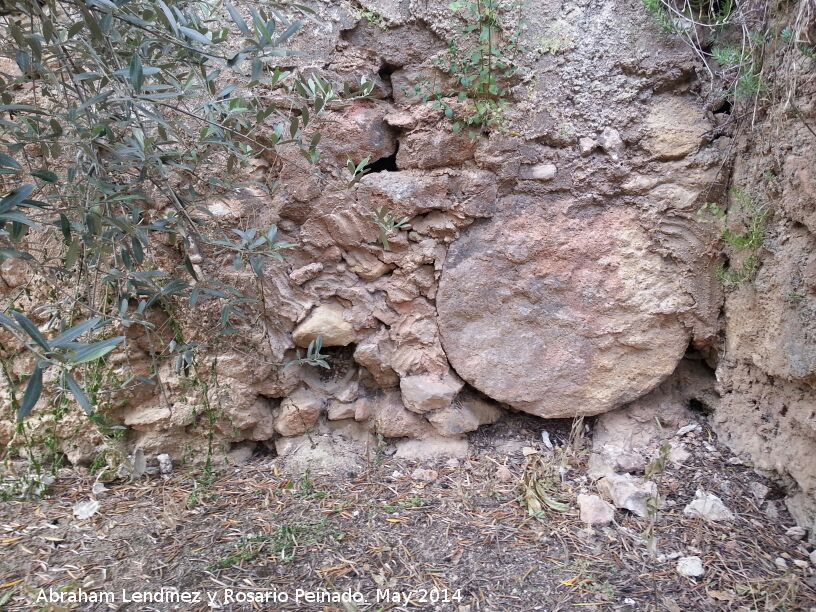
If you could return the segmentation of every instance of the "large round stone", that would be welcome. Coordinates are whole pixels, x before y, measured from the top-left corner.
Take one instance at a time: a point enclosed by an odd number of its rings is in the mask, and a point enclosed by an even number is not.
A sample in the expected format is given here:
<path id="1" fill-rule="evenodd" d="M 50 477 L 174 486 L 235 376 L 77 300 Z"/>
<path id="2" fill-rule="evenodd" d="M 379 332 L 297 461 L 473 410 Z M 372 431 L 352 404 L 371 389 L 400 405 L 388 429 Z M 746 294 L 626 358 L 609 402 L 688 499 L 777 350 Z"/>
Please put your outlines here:
<path id="1" fill-rule="evenodd" d="M 693 306 L 672 263 L 651 250 L 651 242 L 632 211 L 624 207 L 586 209 L 571 201 L 538 203 L 515 201 L 490 221 L 470 228 L 451 247 L 442 276 L 437 301 L 442 343 L 451 364 L 463 379 L 493 399 L 547 419 L 602 413 L 633 400 L 655 387 L 672 372 L 688 346 L 689 334 L 679 317 Z"/>

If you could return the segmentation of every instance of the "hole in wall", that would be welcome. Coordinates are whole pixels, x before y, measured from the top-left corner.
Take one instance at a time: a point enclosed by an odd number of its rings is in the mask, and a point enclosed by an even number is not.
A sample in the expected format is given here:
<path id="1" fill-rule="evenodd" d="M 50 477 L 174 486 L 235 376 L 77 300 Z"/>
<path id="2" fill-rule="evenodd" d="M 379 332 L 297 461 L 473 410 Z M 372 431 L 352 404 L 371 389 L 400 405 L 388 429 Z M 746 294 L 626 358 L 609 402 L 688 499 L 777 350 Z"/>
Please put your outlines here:
<path id="1" fill-rule="evenodd" d="M 709 415 L 713 412 L 712 408 L 702 401 L 696 398 L 690 398 L 687 403 L 687 408 L 693 412 L 704 415 Z"/>
<path id="2" fill-rule="evenodd" d="M 732 103 L 727 98 L 723 98 L 712 110 L 714 114 L 731 114 L 732 110 Z"/>
<path id="3" fill-rule="evenodd" d="M 376 160 L 374 162 L 370 163 L 367 169 L 369 173 L 380 172 L 391 172 L 398 171 L 397 162 L 397 155 L 399 148 L 399 144 L 398 142 L 393 154 Z"/>
<path id="4" fill-rule="evenodd" d="M 383 62 L 377 72 L 378 76 L 386 83 L 390 86 L 392 86 L 391 75 L 400 67 L 395 65 L 390 64 L 387 62 Z"/>

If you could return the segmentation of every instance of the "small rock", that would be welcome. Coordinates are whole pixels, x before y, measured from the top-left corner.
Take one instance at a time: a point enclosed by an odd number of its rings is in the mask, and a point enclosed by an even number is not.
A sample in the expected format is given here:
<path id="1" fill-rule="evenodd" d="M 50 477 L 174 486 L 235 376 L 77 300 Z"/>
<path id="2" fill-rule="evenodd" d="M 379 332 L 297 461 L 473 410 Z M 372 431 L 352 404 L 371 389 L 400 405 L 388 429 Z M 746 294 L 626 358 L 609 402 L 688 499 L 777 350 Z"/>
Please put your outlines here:
<path id="1" fill-rule="evenodd" d="M 681 437 L 699 428 L 699 425 L 696 423 L 691 423 L 680 428 L 676 433 L 677 437 Z"/>
<path id="2" fill-rule="evenodd" d="M 800 540 L 804 539 L 807 533 L 806 529 L 800 526 L 794 526 L 786 529 L 786 535 L 793 538 Z"/>
<path id="3" fill-rule="evenodd" d="M 159 465 L 159 470 L 161 474 L 166 475 L 172 473 L 173 469 L 172 459 L 171 459 L 170 455 L 166 454 L 160 454 L 155 457 Z"/>
<path id="4" fill-rule="evenodd" d="M 760 502 L 764 500 L 768 495 L 770 491 L 768 487 L 763 484 L 758 482 L 753 481 L 747 486 L 752 495 Z"/>
<path id="5" fill-rule="evenodd" d="M 108 492 L 108 490 L 104 483 L 98 481 L 93 484 L 92 489 L 92 494 L 95 496 L 101 496 Z"/>
<path id="6" fill-rule="evenodd" d="M 283 400 L 277 413 L 274 424 L 275 429 L 281 436 L 294 436 L 302 434 L 310 430 L 316 423 L 323 408 L 323 400 L 307 389 L 300 389 Z"/>
<path id="7" fill-rule="evenodd" d="M 289 278 L 294 284 L 299 286 L 317 277 L 322 271 L 324 267 L 322 263 L 318 262 L 314 262 L 293 271 L 289 274 Z"/>
<path id="8" fill-rule="evenodd" d="M 723 503 L 719 497 L 698 488 L 695 493 L 695 497 L 693 501 L 686 505 L 683 511 L 685 515 L 694 516 L 698 516 L 712 522 L 734 520 L 735 516 Z"/>
<path id="9" fill-rule="evenodd" d="M 691 456 L 691 454 L 682 443 L 672 446 L 668 456 L 670 462 L 675 466 L 679 466 L 685 463 Z"/>
<path id="10" fill-rule="evenodd" d="M 614 519 L 614 508 L 608 503 L 596 495 L 579 494 L 577 498 L 580 510 L 580 517 L 583 522 L 590 526 L 600 525 L 601 526 L 610 524 Z"/>
<path id="11" fill-rule="evenodd" d="M 233 445 L 227 455 L 227 461 L 233 465 L 241 465 L 249 461 L 253 456 L 256 445 L 253 443 L 238 443 L 240 444 Z"/>
<path id="12" fill-rule="evenodd" d="M 343 403 L 333 402 L 328 406 L 327 415 L 328 420 L 339 420 L 355 418 L 357 407 L 357 403 Z"/>
<path id="13" fill-rule="evenodd" d="M 611 500 L 616 507 L 626 509 L 640 517 L 645 517 L 648 513 L 647 502 L 656 496 L 657 492 L 655 484 L 633 476 L 629 474 L 610 474 L 599 480 L 597 484 L 599 491 Z"/>
<path id="14" fill-rule="evenodd" d="M 446 467 L 453 470 L 458 470 L 460 466 L 460 462 L 457 458 L 451 457 L 445 463 Z"/>
<path id="15" fill-rule="evenodd" d="M 507 483 L 513 480 L 513 475 L 507 466 L 502 465 L 497 468 L 495 474 L 497 479 L 501 482 Z"/>
<path id="16" fill-rule="evenodd" d="M 551 163 L 541 163 L 539 164 L 522 166 L 520 169 L 520 175 L 522 179 L 529 180 L 547 181 L 553 179 L 557 173 L 557 167 Z"/>
<path id="17" fill-rule="evenodd" d="M 705 571 L 700 557 L 694 556 L 688 556 L 686 557 L 681 557 L 678 561 L 676 566 L 678 574 L 687 577 L 699 577 L 704 575 Z"/>
<path id="18" fill-rule="evenodd" d="M 496 422 L 501 416 L 501 411 L 496 407 L 480 399 L 473 399 L 466 401 L 461 401 L 461 396 L 453 405 L 430 413 L 427 417 L 441 435 L 458 435 L 477 430 L 479 426 Z"/>
<path id="19" fill-rule="evenodd" d="M 527 456 L 529 456 L 534 455 L 539 453 L 539 451 L 532 447 L 526 446 L 521 449 L 522 454 L 526 457 Z"/>
<path id="20" fill-rule="evenodd" d="M 25 260 L 14 258 L 9 258 L 0 262 L 0 278 L 11 288 L 15 288 L 23 285 L 30 281 L 33 276 L 33 271 L 31 267 Z"/>
<path id="21" fill-rule="evenodd" d="M 610 127 L 605 127 L 600 138 L 600 145 L 604 150 L 613 160 L 617 160 L 624 147 L 624 144 L 618 131 Z"/>
<path id="22" fill-rule="evenodd" d="M 816 549 L 813 549 L 815 550 L 811 552 L 809 556 L 810 561 L 813 566 L 816 567 Z"/>
<path id="23" fill-rule="evenodd" d="M 431 482 L 435 481 L 438 477 L 438 473 L 436 470 L 425 468 L 416 468 L 411 474 L 412 479 L 424 482 Z"/>
<path id="24" fill-rule="evenodd" d="M 786 560 L 781 557 L 777 557 L 774 559 L 774 563 L 778 569 L 784 571 L 788 569 L 788 565 L 786 561 Z"/>
<path id="25" fill-rule="evenodd" d="M 338 303 L 328 303 L 317 306 L 303 322 L 293 331 L 293 339 L 298 346 L 307 347 L 311 341 L 320 336 L 324 346 L 346 346 L 356 341 L 357 337 L 352 325 L 344 319 L 345 309 Z"/>
<path id="26" fill-rule="evenodd" d="M 733 465 L 743 465 L 744 463 L 742 459 L 736 456 L 729 458 L 727 461 L 728 464 Z"/>
<path id="27" fill-rule="evenodd" d="M 765 508 L 765 513 L 768 518 L 774 521 L 778 520 L 779 516 L 779 512 L 776 503 L 772 501 L 767 501 Z"/>
<path id="28" fill-rule="evenodd" d="M 87 501 L 75 503 L 72 508 L 74 516 L 80 520 L 84 520 L 90 518 L 98 512 L 100 505 L 98 501 L 94 500 L 89 500 Z"/>
<path id="29" fill-rule="evenodd" d="M 807 561 L 799 559 L 795 559 L 797 560 L 793 560 L 793 564 L 802 569 L 806 569 L 809 567 L 809 563 Z"/>
<path id="30" fill-rule="evenodd" d="M 407 409 L 420 414 L 450 407 L 453 400 L 464 384 L 453 372 L 441 377 L 433 374 L 422 374 L 403 377 L 400 381 L 400 387 L 403 403 Z"/>
<path id="31" fill-rule="evenodd" d="M 594 140 L 590 138 L 586 137 L 579 138 L 579 151 L 582 156 L 586 156 L 590 154 L 598 147 L 598 143 Z"/>
<path id="32" fill-rule="evenodd" d="M 554 450 L 554 447 L 549 434 L 546 430 L 542 430 L 541 432 L 541 436 L 543 444 L 550 450 Z"/>

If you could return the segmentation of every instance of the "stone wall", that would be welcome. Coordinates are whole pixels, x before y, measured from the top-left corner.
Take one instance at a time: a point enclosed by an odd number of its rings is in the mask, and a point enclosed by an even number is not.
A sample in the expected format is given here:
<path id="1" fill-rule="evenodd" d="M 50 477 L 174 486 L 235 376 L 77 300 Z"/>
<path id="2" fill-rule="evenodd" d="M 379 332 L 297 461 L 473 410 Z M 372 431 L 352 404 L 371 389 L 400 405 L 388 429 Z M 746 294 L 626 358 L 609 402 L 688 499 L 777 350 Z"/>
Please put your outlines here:
<path id="1" fill-rule="evenodd" d="M 812 86 L 813 61 L 810 66 L 783 45 L 769 48 L 767 78 L 775 103 L 758 113 L 751 127 L 738 139 L 732 184 L 769 211 L 763 246 L 758 254 L 760 265 L 755 279 L 730 290 L 725 301 L 725 346 L 717 370 L 723 401 L 712 419 L 720 436 L 732 449 L 746 455 L 758 468 L 782 475 L 790 511 L 800 524 L 813 526 L 816 519 L 816 321 L 816 145 L 816 95 Z M 733 205 L 728 214 L 728 226 L 742 232 L 749 220 L 745 212 Z M 731 253 L 731 265 L 739 267 L 746 254 Z M 794 82 L 810 74 L 810 86 L 794 87 Z M 773 26 L 783 28 L 784 21 Z M 794 60 L 796 72 L 790 72 Z"/>
<path id="2" fill-rule="evenodd" d="M 335 81 L 356 81 L 362 73 L 376 83 L 371 99 L 334 107 L 320 122 L 322 159 L 317 170 L 306 166 L 297 151 L 280 147 L 277 155 L 257 160 L 250 177 L 269 183 L 280 179 L 281 188 L 270 198 L 250 189 L 208 204 L 214 223 L 227 228 L 246 222 L 259 226 L 277 223 L 282 238 L 297 245 L 282 264 L 270 266 L 260 288 L 249 273 L 226 272 L 229 261 L 206 256 L 200 267 L 264 298 L 264 307 L 236 340 L 217 353 L 218 381 L 206 389 L 210 406 L 216 406 L 215 441 L 218 449 L 259 441 L 287 449 L 286 439 L 335 423 L 348 423 L 362 437 L 456 438 L 498 418 L 506 407 L 549 418 L 599 414 L 624 405 L 652 391 L 672 373 L 690 346 L 714 360 L 719 350 L 723 288 L 716 276 L 719 228 L 697 215 L 704 202 L 721 200 L 729 181 L 734 144 L 726 106 L 715 112 L 702 100 L 706 87 L 690 52 L 679 39 L 665 35 L 636 0 L 562 2 L 538 0 L 527 3 L 526 14 L 548 16 L 524 23 L 527 48 L 513 81 L 503 126 L 472 136 L 452 131 L 450 120 L 416 93 L 429 83 L 449 80 L 435 63 L 458 24 L 444 3 L 365 0 L 361 5 L 383 18 L 373 25 L 344 3 L 319 4 L 321 26 L 294 39 L 303 53 L 292 60 L 298 70 L 319 70 Z M 725 398 L 715 420 L 733 446 L 752 452 L 758 464 L 790 474 L 807 497 L 816 485 L 806 450 L 813 447 L 814 297 L 814 183 L 808 136 L 800 122 L 784 121 L 784 138 L 770 138 L 771 122 L 740 142 L 735 183 L 758 183 L 769 146 L 778 164 L 774 223 L 757 283 L 730 293 L 726 302 L 727 344 L 718 372 Z M 139 386 L 112 403 L 108 418 L 127 427 L 127 446 L 193 460 L 206 448 L 208 432 L 201 391 L 163 362 L 155 373 L 161 384 Z M 72 413 L 59 422 L 62 449 L 72 462 L 89 462 L 105 445 L 100 437 L 82 432 L 81 415 Z M 131 333 L 119 363 L 150 376 L 156 347 L 170 339 Z M 389 251 L 381 246 L 371 212 L 384 206 L 410 221 L 411 228 L 391 237 Z M 319 334 L 330 355 L 332 370 L 286 365 Z M 5 261 L 0 270 L 6 296 L 29 281 L 23 264 Z M 340 169 L 369 155 L 377 169 L 349 188 Z M 206 338 L 211 312 L 180 321 L 187 339 Z M 12 359 L 15 373 L 27 372 L 30 364 L 21 356 Z M 813 100 L 800 100 L 800 108 L 813 116 Z M 18 348 L 7 342 L 2 349 L 13 358 Z M 167 315 L 156 311 L 160 331 Z M 792 290 L 805 298 L 788 301 Z M 11 438 L 8 422 L 0 437 Z"/>
<path id="3" fill-rule="evenodd" d="M 547 417 L 597 414 L 625 404 L 654 388 L 674 370 L 690 343 L 704 348 L 716 341 L 721 290 L 713 274 L 711 228 L 696 221 L 697 208 L 718 188 L 727 142 L 697 94 L 699 88 L 689 51 L 664 36 L 635 2 L 532 3 L 528 13 L 553 15 L 553 20 L 526 22 L 527 45 L 501 128 L 474 135 L 453 132 L 447 117 L 417 96 L 413 85 L 446 78 L 434 64 L 458 24 L 447 8 L 419 2 L 369 6 L 384 16 L 386 27 L 369 23 L 338 3 L 320 7 L 323 27 L 299 38 L 301 70 L 321 68 L 326 76 L 341 81 L 365 74 L 377 84 L 372 99 L 332 109 L 321 121 L 321 172 L 306 167 L 297 153 L 282 146 L 275 158 L 258 160 L 252 176 L 268 182 L 280 178 L 282 187 L 269 199 L 249 190 L 208 205 L 216 223 L 228 228 L 249 219 L 258 226 L 276 222 L 284 239 L 298 245 L 283 264 L 270 268 L 264 281 L 265 311 L 239 342 L 218 354 L 218 386 L 209 386 L 210 405 L 218 406 L 217 439 L 224 445 L 303 434 L 324 419 L 351 419 L 386 437 L 459 436 L 499 417 L 500 404 Z M 148 453 L 197 454 L 205 442 L 200 392 L 164 362 L 157 370 L 161 385 L 136 389 L 109 416 L 129 429 L 129 441 Z M 282 367 L 319 334 L 336 367 L 327 373 L 302 366 Z M 385 251 L 370 214 L 383 206 L 410 219 L 411 229 L 394 236 Z M 351 188 L 344 187 L 339 168 L 369 154 L 378 168 Z M 128 341 L 129 365 L 146 376 L 155 346 L 135 335 Z M 201 269 L 251 289 L 249 274 L 224 272 L 226 261 L 206 257 Z M 89 461 L 98 450 L 99 439 L 78 443 L 76 437 L 64 443 L 71 461 Z M 181 322 L 187 338 L 205 337 L 206 315 Z M 5 262 L 1 277 L 9 289 L 19 286 L 15 263 Z M 558 35 L 557 49 L 546 42 Z"/>

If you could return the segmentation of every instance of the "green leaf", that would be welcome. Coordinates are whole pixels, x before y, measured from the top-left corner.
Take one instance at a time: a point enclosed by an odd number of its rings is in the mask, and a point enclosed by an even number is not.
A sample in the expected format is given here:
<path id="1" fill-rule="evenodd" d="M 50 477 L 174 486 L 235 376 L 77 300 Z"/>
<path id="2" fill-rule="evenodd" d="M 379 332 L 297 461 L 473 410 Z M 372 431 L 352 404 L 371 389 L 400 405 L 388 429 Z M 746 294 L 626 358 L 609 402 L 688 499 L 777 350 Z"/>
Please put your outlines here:
<path id="1" fill-rule="evenodd" d="M 65 372 L 65 382 L 68 388 L 84 411 L 87 415 L 91 415 L 93 412 L 93 407 L 86 393 L 69 372 Z"/>
<path id="2" fill-rule="evenodd" d="M 21 165 L 14 159 L 8 155 L 0 152 L 0 166 L 20 170 L 22 169 Z"/>
<path id="3" fill-rule="evenodd" d="M 18 212 L 6 212 L 4 213 L 0 213 L 0 222 L 6 221 L 10 221 L 25 226 L 36 227 L 36 223 L 27 217 L 23 214 Z"/>
<path id="4" fill-rule="evenodd" d="M 129 77 L 131 84 L 136 92 L 141 92 L 143 83 L 144 76 L 142 64 L 140 56 L 136 53 L 134 53 L 131 59 L 129 73 Z"/>
<path id="5" fill-rule="evenodd" d="M 22 329 L 39 345 L 46 351 L 50 351 L 51 350 L 47 341 L 34 323 L 21 313 L 14 311 L 12 314 Z"/>
<path id="6" fill-rule="evenodd" d="M 44 181 L 52 184 L 57 183 L 58 179 L 57 174 L 52 171 L 45 169 L 40 169 L 31 172 L 32 176 L 39 178 Z"/>
<path id="7" fill-rule="evenodd" d="M 9 210 L 27 198 L 34 191 L 34 185 L 28 184 L 24 184 L 12 191 L 0 201 L 0 213 L 5 212 Z"/>
<path id="8" fill-rule="evenodd" d="M 275 42 L 276 46 L 279 46 L 290 38 L 297 32 L 300 30 L 304 23 L 304 20 L 296 20 L 281 34 Z"/>
<path id="9" fill-rule="evenodd" d="M 17 417 L 18 421 L 23 421 L 29 414 L 37 402 L 42 392 L 42 369 L 38 362 L 28 382 L 22 401 L 20 405 Z"/>
<path id="10" fill-rule="evenodd" d="M 184 34 L 190 38 L 202 44 L 207 45 L 213 44 L 211 40 L 196 30 L 183 26 L 179 26 L 178 29 Z"/>
<path id="11" fill-rule="evenodd" d="M 123 336 L 119 336 L 96 343 L 80 348 L 68 355 L 68 360 L 74 364 L 79 364 L 95 360 L 105 355 L 111 351 L 126 338 Z"/>
<path id="12" fill-rule="evenodd" d="M 85 333 L 95 328 L 101 320 L 98 316 L 68 329 L 60 334 L 51 341 L 51 346 L 55 348 L 63 347 L 72 342 Z"/>
<path id="13" fill-rule="evenodd" d="M 0 248 L 0 262 L 6 259 L 15 259 L 34 260 L 33 256 L 29 253 L 10 248 Z"/>
<path id="14" fill-rule="evenodd" d="M 226 2 L 226 7 L 231 17 L 242 34 L 247 37 L 251 35 L 247 24 L 240 14 L 232 4 Z"/>
<path id="15" fill-rule="evenodd" d="M 14 333 L 19 333 L 19 328 L 12 319 L 0 313 L 0 324 L 8 329 Z"/>
<path id="16" fill-rule="evenodd" d="M 44 115 L 48 114 L 47 111 L 35 106 L 23 104 L 0 104 L 0 111 L 23 111 L 38 114 Z"/>
<path id="17" fill-rule="evenodd" d="M 178 29 L 178 25 L 176 21 L 170 8 L 166 4 L 163 0 L 157 0 L 157 4 L 158 3 L 167 22 L 168 27 L 177 35 Z"/>

